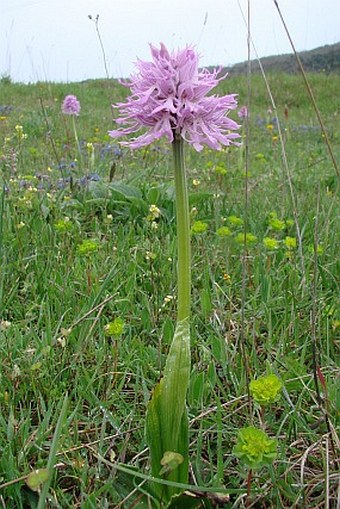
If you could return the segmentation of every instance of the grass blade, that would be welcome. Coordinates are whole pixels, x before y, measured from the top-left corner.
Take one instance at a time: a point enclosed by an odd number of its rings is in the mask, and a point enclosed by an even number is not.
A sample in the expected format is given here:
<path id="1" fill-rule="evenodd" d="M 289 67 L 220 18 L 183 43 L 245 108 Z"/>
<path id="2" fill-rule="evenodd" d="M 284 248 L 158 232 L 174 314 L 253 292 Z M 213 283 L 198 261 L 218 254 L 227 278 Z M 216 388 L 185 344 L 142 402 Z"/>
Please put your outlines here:
<path id="1" fill-rule="evenodd" d="M 58 419 L 53 438 L 47 465 L 47 468 L 49 476 L 47 481 L 43 485 L 38 504 L 37 509 L 45 509 L 45 503 L 48 492 L 52 479 L 56 456 L 59 440 L 64 422 L 65 420 L 68 403 L 68 396 L 66 393 L 63 403 L 60 414 Z"/>

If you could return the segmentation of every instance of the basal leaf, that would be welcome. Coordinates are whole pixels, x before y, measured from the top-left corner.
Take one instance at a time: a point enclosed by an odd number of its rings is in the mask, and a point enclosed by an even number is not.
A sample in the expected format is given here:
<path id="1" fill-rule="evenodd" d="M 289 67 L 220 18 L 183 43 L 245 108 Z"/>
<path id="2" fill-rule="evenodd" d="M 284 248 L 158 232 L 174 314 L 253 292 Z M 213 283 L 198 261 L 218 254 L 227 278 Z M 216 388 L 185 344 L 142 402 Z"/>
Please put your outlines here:
<path id="1" fill-rule="evenodd" d="M 183 458 L 183 462 L 164 476 L 168 480 L 182 483 L 186 483 L 188 479 L 188 419 L 186 407 L 186 396 L 189 382 L 190 366 L 190 334 L 188 321 L 182 321 L 177 324 L 172 344 L 167 359 L 163 377 L 156 387 L 149 403 L 146 419 L 146 437 L 150 451 L 152 476 L 159 477 L 162 466 L 161 462 L 165 452 L 169 451 L 180 454 Z M 170 486 L 154 486 L 158 493 L 163 496 L 163 500 L 169 501 L 172 495 L 180 491 Z"/>

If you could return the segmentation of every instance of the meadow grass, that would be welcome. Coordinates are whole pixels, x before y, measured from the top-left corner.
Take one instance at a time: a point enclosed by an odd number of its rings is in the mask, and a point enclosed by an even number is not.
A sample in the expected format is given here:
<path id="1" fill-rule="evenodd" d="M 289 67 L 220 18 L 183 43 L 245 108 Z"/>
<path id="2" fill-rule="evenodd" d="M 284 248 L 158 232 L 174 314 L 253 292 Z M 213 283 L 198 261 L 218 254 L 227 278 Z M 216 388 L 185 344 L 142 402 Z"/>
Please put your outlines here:
<path id="1" fill-rule="evenodd" d="M 0 359 L 0 505 L 7 509 L 37 507 L 43 496 L 49 508 L 149 507 L 137 498 L 143 489 L 138 473 L 148 474 L 148 457 L 144 435 L 145 410 L 151 391 L 161 375 L 173 333 L 176 311 L 176 259 L 174 191 L 170 147 L 163 142 L 135 152 L 120 148 L 106 133 L 113 126 L 111 104 L 125 98 L 126 90 L 115 81 L 97 80 L 71 84 L 40 83 L 32 85 L 0 83 L 1 184 L 0 207 Z M 339 376 L 338 362 L 339 332 L 338 181 L 300 76 L 272 74 L 268 78 L 278 112 L 269 112 L 270 103 L 261 76 L 252 76 L 249 148 L 248 205 L 245 210 L 244 148 L 197 153 L 187 146 L 186 157 L 190 195 L 193 263 L 192 370 L 188 398 L 190 422 L 190 482 L 201 487 L 242 490 L 223 502 L 208 496 L 201 499 L 201 507 L 211 508 L 215 502 L 226 508 L 336 507 L 338 474 Z M 231 452 L 239 429 L 250 424 L 263 427 L 279 444 L 278 456 L 272 466 L 253 473 L 251 498 L 246 501 L 247 472 Z M 339 161 L 340 133 L 339 75 L 309 75 L 336 157 Z M 285 386 L 280 400 L 262 412 L 247 396 L 247 381 L 271 371 L 277 374 Z M 25 481 L 32 470 L 45 468 L 55 454 L 55 470 L 48 494 L 30 489 Z M 81 151 L 77 149 L 70 119 L 61 114 L 61 103 L 66 94 L 76 94 L 82 106 L 76 124 Z M 220 85 L 220 93 L 239 92 L 239 105 L 246 102 L 247 84 L 244 77 L 230 77 Z M 296 206 L 294 212 L 278 138 L 276 113 L 281 121 Z M 122 335 L 108 337 L 105 326 L 118 318 L 124 322 Z M 302 233 L 302 249 L 299 253 L 294 213 Z M 136 470 L 136 477 L 117 469 L 120 464 Z M 157 205 L 161 216 L 153 217 L 149 206 Z M 65 419 L 57 420 L 64 412 L 65 394 L 69 397 Z M 247 245 L 244 249 L 244 223 L 247 227 Z"/>

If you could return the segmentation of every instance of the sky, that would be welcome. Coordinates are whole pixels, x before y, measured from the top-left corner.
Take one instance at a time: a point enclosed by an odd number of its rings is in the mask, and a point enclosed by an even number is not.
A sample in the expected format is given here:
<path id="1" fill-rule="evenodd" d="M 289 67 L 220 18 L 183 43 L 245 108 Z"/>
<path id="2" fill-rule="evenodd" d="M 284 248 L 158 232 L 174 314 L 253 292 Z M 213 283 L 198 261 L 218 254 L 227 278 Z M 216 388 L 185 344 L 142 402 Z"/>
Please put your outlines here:
<path id="1" fill-rule="evenodd" d="M 133 64 L 137 59 L 150 60 L 149 42 L 157 46 L 162 41 L 172 51 L 193 44 L 201 56 L 200 65 L 228 65 L 247 60 L 247 30 L 242 12 L 246 16 L 248 0 L 0 0 L 0 77 L 9 75 L 13 81 L 26 82 L 44 81 L 71 82 L 104 77 L 128 77 L 134 70 Z M 340 41 L 340 0 L 277 0 L 297 50 L 301 51 Z M 254 48 L 251 53 L 252 58 L 291 52 L 291 48 L 278 14 L 273 0 L 250 0 L 250 30 Z M 94 21 L 97 15 L 99 32 L 105 54 L 105 64 L 100 42 Z"/>

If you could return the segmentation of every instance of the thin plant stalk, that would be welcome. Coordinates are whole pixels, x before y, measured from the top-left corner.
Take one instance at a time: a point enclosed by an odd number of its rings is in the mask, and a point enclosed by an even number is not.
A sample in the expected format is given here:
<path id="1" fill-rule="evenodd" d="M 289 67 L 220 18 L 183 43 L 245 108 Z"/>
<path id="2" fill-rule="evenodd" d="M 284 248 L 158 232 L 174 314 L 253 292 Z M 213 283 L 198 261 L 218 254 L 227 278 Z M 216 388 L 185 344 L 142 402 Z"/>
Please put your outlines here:
<path id="1" fill-rule="evenodd" d="M 283 166 L 287 179 L 291 202 L 292 210 L 298 243 L 298 250 L 300 262 L 300 268 L 302 276 L 301 282 L 304 291 L 307 291 L 306 282 L 306 273 L 302 242 L 302 232 L 300 227 L 297 206 L 297 199 L 294 193 L 294 189 L 286 152 L 285 148 L 285 144 L 280 121 L 277 112 L 276 103 L 272 94 L 270 86 L 264 69 L 251 36 L 249 34 L 248 39 L 251 43 L 263 77 L 266 88 L 273 110 L 276 114 L 278 135 L 279 137 L 281 148 L 281 154 Z M 239 3 L 242 16 L 246 26 L 248 25 L 241 7 Z"/>
<path id="2" fill-rule="evenodd" d="M 175 181 L 176 199 L 177 234 L 178 266 L 178 290 L 177 313 L 177 321 L 187 320 L 190 316 L 191 277 L 191 259 L 190 236 L 190 220 L 188 195 L 184 162 L 184 144 L 182 138 L 175 135 L 172 145 L 173 149 Z"/>
<path id="3" fill-rule="evenodd" d="M 248 353 L 246 345 L 245 328 L 245 318 L 247 275 L 248 266 L 247 262 L 248 258 L 247 245 L 248 213 L 248 205 L 249 199 L 248 182 L 250 158 L 249 143 L 250 130 L 249 117 L 250 106 L 251 84 L 250 50 L 250 3 L 248 0 L 247 31 L 248 62 L 247 69 L 247 114 L 245 120 L 245 169 L 244 192 L 244 245 L 242 257 L 242 280 L 241 313 L 241 334 L 240 341 L 243 360 L 244 365 L 248 405 L 249 417 L 252 415 L 252 405 L 249 388 L 250 377 L 249 370 Z"/>
<path id="4" fill-rule="evenodd" d="M 2 257 L 3 241 L 3 229 L 4 219 L 5 199 L 5 195 L 6 191 L 5 189 L 5 185 L 3 185 L 1 194 L 0 199 L 0 261 Z"/>
<path id="5" fill-rule="evenodd" d="M 72 125 L 75 139 L 79 156 L 79 160 L 81 167 L 82 165 L 82 156 L 81 149 L 77 132 L 75 120 L 75 115 L 72 115 Z"/>
<path id="6" fill-rule="evenodd" d="M 320 184 L 317 190 L 317 199 L 314 232 L 314 258 L 313 283 L 311 289 L 312 306 L 311 313 L 311 328 L 312 350 L 312 355 L 313 375 L 317 399 L 320 408 L 323 407 L 318 377 L 318 368 L 320 367 L 319 350 L 319 346 L 317 336 L 317 287 L 319 275 L 318 264 L 318 251 L 319 229 L 320 192 Z"/>
<path id="7" fill-rule="evenodd" d="M 5 199 L 5 185 L 3 185 L 1 194 L 0 199 L 0 263 L 2 264 L 4 260 L 3 259 L 3 229 L 4 221 Z M 4 278 L 2 277 L 0 281 L 0 321 L 2 317 L 2 312 L 1 310 L 3 309 L 2 302 L 3 290 Z"/>
<path id="8" fill-rule="evenodd" d="M 253 473 L 252 469 L 250 469 L 248 470 L 247 481 L 247 488 L 246 503 L 246 507 L 249 507 L 251 503 L 251 488 Z"/>
<path id="9" fill-rule="evenodd" d="M 87 15 L 89 19 L 94 22 L 96 31 L 98 38 L 102 54 L 106 77 L 108 80 L 110 79 L 108 67 L 106 54 L 104 45 L 99 28 L 99 15 L 98 13 L 94 19 L 91 15 Z"/>

